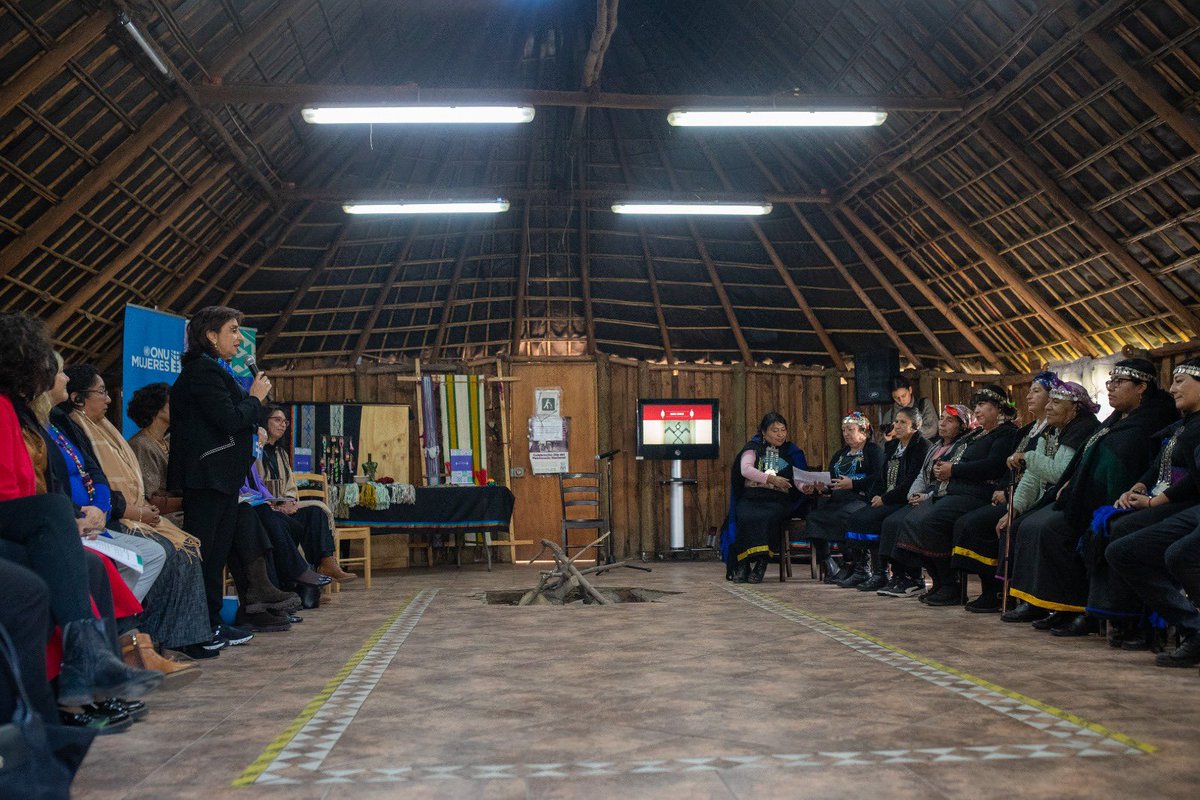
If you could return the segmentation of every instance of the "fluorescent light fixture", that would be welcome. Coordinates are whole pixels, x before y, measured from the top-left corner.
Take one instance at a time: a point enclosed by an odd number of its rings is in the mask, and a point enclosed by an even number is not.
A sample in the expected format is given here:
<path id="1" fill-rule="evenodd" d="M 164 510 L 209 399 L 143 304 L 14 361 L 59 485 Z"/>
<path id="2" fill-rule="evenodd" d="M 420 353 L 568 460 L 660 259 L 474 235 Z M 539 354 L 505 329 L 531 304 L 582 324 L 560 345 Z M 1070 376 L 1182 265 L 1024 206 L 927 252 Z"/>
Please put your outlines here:
<path id="1" fill-rule="evenodd" d="M 124 27 L 135 42 L 143 51 L 157 69 L 164 75 L 169 77 L 170 73 L 168 68 L 156 51 L 150 44 L 133 22 L 126 12 L 120 12 L 117 19 L 120 25 Z"/>
<path id="2" fill-rule="evenodd" d="M 365 215 L 374 214 L 386 215 L 403 214 L 477 213 L 499 213 L 507 211 L 510 206 L 509 201 L 502 199 L 488 200 L 456 201 L 400 201 L 385 203 L 361 203 L 343 204 L 344 213 Z"/>
<path id="3" fill-rule="evenodd" d="M 654 202 L 626 202 L 614 203 L 611 208 L 614 213 L 621 214 L 670 215 L 715 215 L 746 216 L 765 215 L 772 211 L 772 203 L 698 203 Z"/>
<path id="4" fill-rule="evenodd" d="M 503 124 L 526 123 L 532 121 L 536 110 L 531 106 L 417 106 L 318 107 L 302 108 L 302 119 L 311 124 Z"/>
<path id="5" fill-rule="evenodd" d="M 674 109 L 668 113 L 667 120 L 670 125 L 688 127 L 800 127 L 879 126 L 888 118 L 886 112 L 871 110 L 834 110 L 826 111 L 770 109 L 713 110 L 699 109 L 694 110 Z"/>

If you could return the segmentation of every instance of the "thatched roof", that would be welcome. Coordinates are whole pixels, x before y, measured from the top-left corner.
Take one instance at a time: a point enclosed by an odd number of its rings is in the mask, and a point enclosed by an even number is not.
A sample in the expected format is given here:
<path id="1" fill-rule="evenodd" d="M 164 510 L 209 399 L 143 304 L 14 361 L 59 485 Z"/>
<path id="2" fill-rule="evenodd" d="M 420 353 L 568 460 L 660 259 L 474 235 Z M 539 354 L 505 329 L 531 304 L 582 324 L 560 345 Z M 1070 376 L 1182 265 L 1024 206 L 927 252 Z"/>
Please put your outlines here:
<path id="1" fill-rule="evenodd" d="M 930 367 L 1027 370 L 1046 360 L 1187 340 L 1198 333 L 1199 184 L 1200 19 L 1177 0 L 908 0 L 662 0 L 541 3 L 530 0 L 222 0 L 142 0 L 123 5 L 169 66 L 165 77 L 117 22 L 110 2 L 0 0 L 0 130 L 0 308 L 29 310 L 51 320 L 69 359 L 111 360 L 120 340 L 121 310 L 128 301 L 182 312 L 223 301 L 248 311 L 266 358 L 384 359 L 600 351 L 648 359 L 793 362 L 842 366 L 863 348 L 898 346 L 910 362 Z M 306 100 L 528 98 L 539 107 L 534 123 L 508 128 L 399 130 L 306 125 L 298 113 Z M 758 131 L 674 129 L 664 119 L 673 94 L 786 103 L 850 96 L 891 110 L 884 127 L 866 130 Z M 439 196 L 492 189 L 512 199 L 510 211 L 493 217 L 348 218 L 340 201 L 374 195 Z M 775 211 L 761 220 L 629 218 L 610 213 L 613 198 L 651 194 L 772 197 Z"/>

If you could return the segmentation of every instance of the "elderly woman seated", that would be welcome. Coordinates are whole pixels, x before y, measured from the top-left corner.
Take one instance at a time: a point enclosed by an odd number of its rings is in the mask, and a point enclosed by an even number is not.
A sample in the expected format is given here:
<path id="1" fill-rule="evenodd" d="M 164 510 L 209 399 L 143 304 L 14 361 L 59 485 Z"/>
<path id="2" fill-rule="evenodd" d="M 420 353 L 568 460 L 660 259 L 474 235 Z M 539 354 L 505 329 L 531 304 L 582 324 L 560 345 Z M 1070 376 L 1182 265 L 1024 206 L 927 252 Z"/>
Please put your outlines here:
<path id="1" fill-rule="evenodd" d="M 355 580 L 357 575 L 343 570 L 338 562 L 333 539 L 334 522 L 332 512 L 326 504 L 319 500 L 298 500 L 298 491 L 289 456 L 283 444 L 283 437 L 288 427 L 287 416 L 279 406 L 269 404 L 264 408 L 267 438 L 258 461 L 258 471 L 278 502 L 272 503 L 272 508 L 285 516 L 289 532 L 301 547 L 309 564 L 318 572 L 340 582 Z"/>
<path id="2" fill-rule="evenodd" d="M 145 492 L 145 502 L 156 507 L 161 515 L 178 527 L 183 527 L 182 497 L 172 495 L 166 488 L 166 474 L 169 452 L 169 438 L 170 418 L 169 397 L 170 387 L 167 383 L 159 382 L 141 387 L 133 393 L 126 410 L 127 415 L 140 429 L 127 441 L 141 469 Z"/>

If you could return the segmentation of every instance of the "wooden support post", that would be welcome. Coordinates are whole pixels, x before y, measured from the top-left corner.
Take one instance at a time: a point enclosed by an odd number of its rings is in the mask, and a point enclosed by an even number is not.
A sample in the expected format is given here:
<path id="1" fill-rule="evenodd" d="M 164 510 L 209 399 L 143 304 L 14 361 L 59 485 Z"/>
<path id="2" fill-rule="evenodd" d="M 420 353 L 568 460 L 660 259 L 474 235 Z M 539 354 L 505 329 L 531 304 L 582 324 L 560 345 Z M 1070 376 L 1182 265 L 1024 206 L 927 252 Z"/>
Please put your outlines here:
<path id="1" fill-rule="evenodd" d="M 426 463 L 425 450 L 427 446 L 425 438 L 423 406 L 424 402 L 423 395 L 423 387 L 421 371 L 421 361 L 419 357 L 414 360 L 415 386 L 415 397 L 417 413 L 417 432 L 420 454 L 416 485 L 430 485 L 426 471 Z"/>
<path id="2" fill-rule="evenodd" d="M 176 99 L 156 111 L 139 130 L 121 143 L 94 169 L 85 176 L 54 206 L 40 216 L 16 238 L 0 251 L 0 277 L 8 274 L 34 252 L 85 204 L 103 190 L 136 159 L 144 156 L 146 152 L 183 114 L 187 107 L 185 101 Z"/>
<path id="3" fill-rule="evenodd" d="M 970 227 L 968 223 L 943 200 L 926 187 L 920 180 L 906 170 L 898 169 L 894 173 L 936 214 L 986 262 L 997 276 L 1008 285 L 1017 296 L 1040 314 L 1042 318 L 1082 355 L 1095 357 L 1096 350 L 1054 307 L 1030 287 L 1023 277 L 1002 258 L 997 251 Z"/>
<path id="4" fill-rule="evenodd" d="M 0 88 L 0 117 L 5 116 L 32 92 L 61 71 L 72 58 L 105 33 L 105 29 L 113 19 L 113 9 L 106 4 L 93 13 L 85 17 L 63 36 L 49 49 L 29 62 L 23 71 L 13 77 Z"/>
<path id="5" fill-rule="evenodd" d="M 508 394 L 510 390 L 504 372 L 504 361 L 500 358 L 496 358 L 497 380 L 496 385 L 498 394 L 501 432 L 501 445 L 502 465 L 504 473 L 502 484 L 511 490 L 512 482 L 512 466 Z M 509 522 L 509 546 L 510 563 L 516 565 L 516 559 L 517 521 L 514 513 Z"/>
<path id="6" fill-rule="evenodd" d="M 597 442 L 598 452 L 602 453 L 613 449 L 611 387 L 611 368 L 608 356 L 604 354 L 595 354 L 596 367 L 597 425 Z M 608 522 L 613 535 L 609 540 L 609 554 L 615 556 L 618 543 L 623 547 L 624 542 L 616 536 L 615 519 L 610 518 Z M 597 461 L 596 466 L 597 471 L 604 475 L 612 474 L 615 481 L 615 463 L 610 470 L 604 463 Z M 609 485 L 605 487 L 607 501 L 611 507 L 614 500 L 614 486 Z M 601 513 L 607 514 L 607 508 L 601 508 Z M 620 555 L 624 555 L 623 549 Z"/>
<path id="7" fill-rule="evenodd" d="M 219 163 L 177 199 L 140 233 L 134 241 L 109 262 L 95 275 L 84 281 L 71 297 L 49 318 L 47 324 L 50 329 L 57 329 L 96 294 L 108 286 L 110 281 L 133 262 L 173 224 L 187 210 L 232 169 L 232 163 Z"/>
<path id="8" fill-rule="evenodd" d="M 876 249 L 937 309 L 949 323 L 972 344 L 984 359 L 1000 372 L 1005 372 L 1005 366 L 995 352 L 968 326 L 961 319 L 939 295 L 921 278 L 854 212 L 845 205 L 839 205 L 837 210 L 843 214 Z"/>

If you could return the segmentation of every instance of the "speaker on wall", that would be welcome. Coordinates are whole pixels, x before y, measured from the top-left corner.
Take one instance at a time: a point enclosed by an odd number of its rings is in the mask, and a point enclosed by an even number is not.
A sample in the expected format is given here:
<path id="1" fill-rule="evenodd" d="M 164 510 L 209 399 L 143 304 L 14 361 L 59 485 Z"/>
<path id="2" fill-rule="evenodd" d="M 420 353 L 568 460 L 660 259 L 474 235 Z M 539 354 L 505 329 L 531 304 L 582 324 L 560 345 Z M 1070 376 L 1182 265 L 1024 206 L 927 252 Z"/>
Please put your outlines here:
<path id="1" fill-rule="evenodd" d="M 856 385 L 856 405 L 891 403 L 891 398 L 888 385 L 891 378 L 899 374 L 899 351 L 894 348 L 883 348 L 863 351 L 854 356 L 854 374 Z"/>

